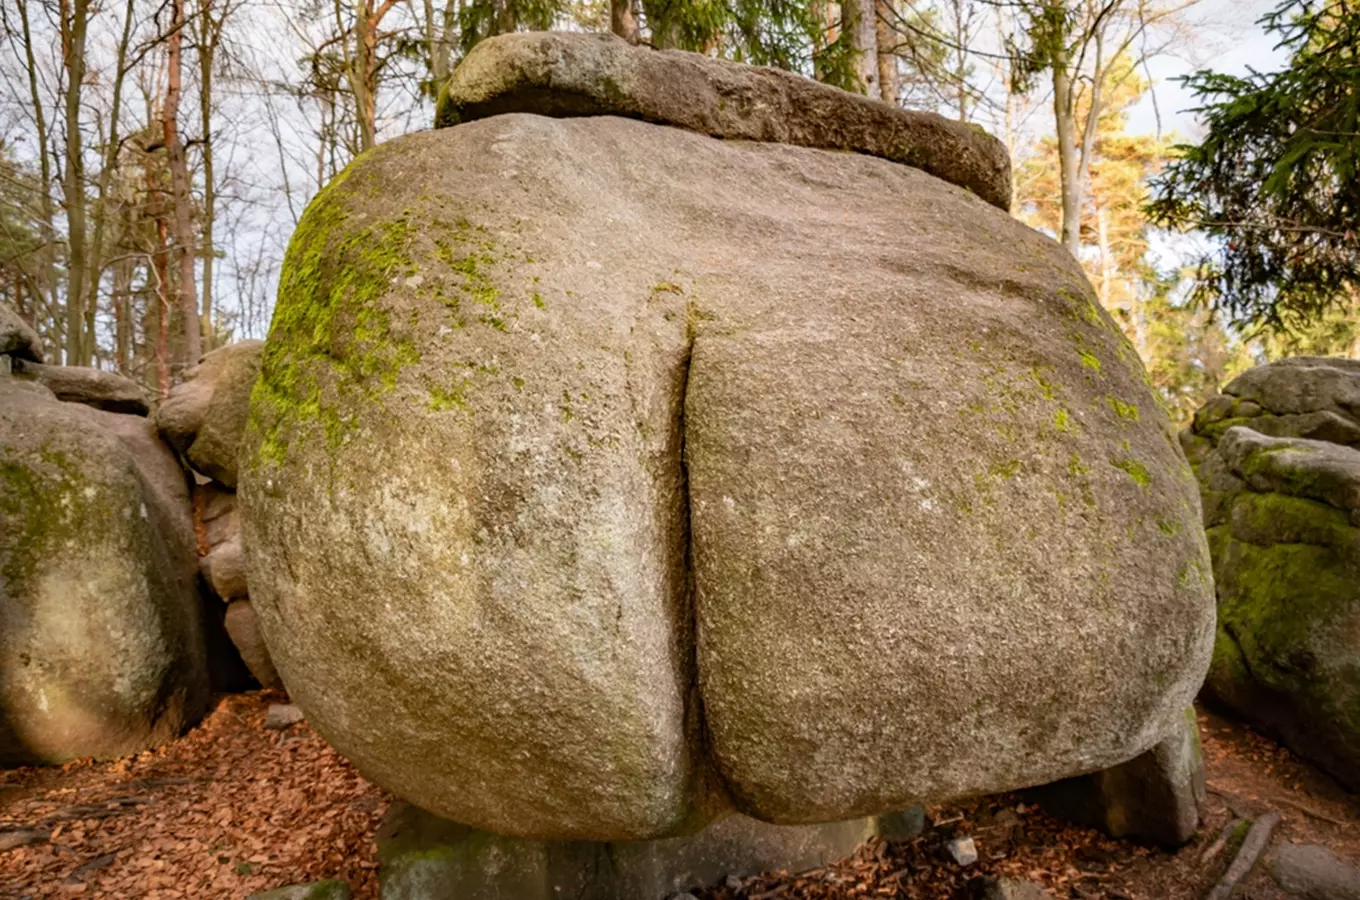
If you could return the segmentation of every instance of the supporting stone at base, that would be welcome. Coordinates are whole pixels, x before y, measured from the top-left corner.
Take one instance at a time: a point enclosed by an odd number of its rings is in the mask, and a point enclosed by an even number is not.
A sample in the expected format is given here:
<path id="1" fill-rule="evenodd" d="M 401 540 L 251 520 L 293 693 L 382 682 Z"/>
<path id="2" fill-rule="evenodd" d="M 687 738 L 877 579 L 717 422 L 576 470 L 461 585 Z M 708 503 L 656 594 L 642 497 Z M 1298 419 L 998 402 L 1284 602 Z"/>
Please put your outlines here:
<path id="1" fill-rule="evenodd" d="M 1123 837 L 1173 847 L 1185 844 L 1196 833 L 1205 796 L 1205 776 L 1197 722 L 1193 708 L 1187 710 L 1176 732 L 1133 760 L 1109 769 L 1065 780 L 1026 792 L 1027 797 L 1055 817 L 1102 830 L 1114 837 Z"/>
<path id="2" fill-rule="evenodd" d="M 589 897 L 593 900 L 662 900 L 671 894 L 719 882 L 727 875 L 745 876 L 778 869 L 794 872 L 813 868 L 848 854 L 876 831 L 874 818 L 808 826 L 775 826 L 734 814 L 695 835 L 638 842 L 553 842 L 502 837 L 450 822 L 406 804 L 396 804 L 385 819 L 377 839 L 382 900 L 559 900 L 564 897 Z"/>

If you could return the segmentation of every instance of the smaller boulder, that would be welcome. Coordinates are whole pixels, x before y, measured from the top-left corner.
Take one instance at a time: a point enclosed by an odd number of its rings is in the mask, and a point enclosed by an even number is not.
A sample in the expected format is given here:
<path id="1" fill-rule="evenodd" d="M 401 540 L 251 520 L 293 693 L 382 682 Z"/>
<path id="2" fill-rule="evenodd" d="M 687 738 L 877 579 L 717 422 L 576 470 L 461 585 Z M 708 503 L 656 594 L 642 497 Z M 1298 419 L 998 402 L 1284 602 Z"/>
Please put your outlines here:
<path id="1" fill-rule="evenodd" d="M 886 840 L 895 841 L 904 841 L 913 839 L 923 833 L 926 819 L 924 806 L 918 806 L 878 816 L 878 834 Z"/>
<path id="2" fill-rule="evenodd" d="M 185 373 L 185 380 L 173 389 L 157 411 L 156 422 L 166 440 L 184 455 L 195 470 L 233 489 L 237 479 L 237 452 L 247 419 L 250 392 L 260 371 L 263 342 L 255 340 L 235 343 L 210 352 Z"/>
<path id="3" fill-rule="evenodd" d="M 1360 426 L 1360 360 L 1331 357 L 1292 357 L 1253 368 L 1241 374 L 1224 388 L 1223 392 L 1239 402 L 1250 401 L 1271 415 L 1296 415 L 1325 410 L 1331 411 Z"/>
<path id="4" fill-rule="evenodd" d="M 200 568 L 206 580 L 216 594 L 224 600 L 229 601 L 246 598 L 248 595 L 243 548 L 238 534 L 236 539 L 218 545 L 200 560 Z"/>
<path id="5" fill-rule="evenodd" d="M 1325 847 L 1308 844 L 1284 844 L 1277 849 L 1270 863 L 1270 871 L 1277 883 L 1292 895 L 1309 900 L 1360 900 L 1360 868 L 1341 859 Z"/>
<path id="6" fill-rule="evenodd" d="M 137 382 L 116 373 L 88 367 L 47 365 L 31 362 L 22 362 L 14 368 L 17 375 L 34 380 L 50 389 L 58 399 L 116 413 L 146 416 L 150 409 L 146 391 Z"/>
<path id="7" fill-rule="evenodd" d="M 847 855 L 874 832 L 872 818 L 813 825 L 779 826 L 734 814 L 694 834 L 654 840 L 614 842 L 550 841 L 504 837 L 445 820 L 405 803 L 395 803 L 385 818 L 376 839 L 383 900 L 425 900 L 432 897 L 511 898 L 518 900 L 558 900 L 563 897 L 588 897 L 594 900 L 638 900 L 642 898 L 671 898 L 690 890 L 772 870 L 804 871 Z"/>
<path id="8" fill-rule="evenodd" d="M 973 900 L 1053 900 L 1053 895 L 1035 883 L 1016 879 L 985 876 L 976 878 L 969 884 L 969 893 Z"/>
<path id="9" fill-rule="evenodd" d="M 1179 728 L 1148 751 L 1120 766 L 1065 780 L 1030 791 L 1030 796 L 1053 817 L 1100 829 L 1114 837 L 1126 837 L 1170 847 L 1181 846 L 1190 840 L 1198 827 L 1206 787 L 1202 753 L 1194 710 L 1188 708 Z"/>
<path id="10" fill-rule="evenodd" d="M 266 715 L 265 727 L 270 730 L 282 730 L 305 720 L 305 715 L 299 707 L 293 704 L 271 704 Z"/>
<path id="11" fill-rule="evenodd" d="M 318 882 L 283 887 L 250 895 L 246 900 L 349 900 L 351 894 L 349 886 L 346 882 L 339 880 L 326 880 Z"/>
<path id="12" fill-rule="evenodd" d="M 0 304 L 0 355 L 41 363 L 44 357 L 41 348 L 41 341 L 36 331 L 30 326 L 8 305 Z"/>
<path id="13" fill-rule="evenodd" d="M 263 688 L 270 689 L 282 688 L 283 684 L 273 664 L 261 631 L 258 618 L 253 607 L 248 599 L 231 601 L 226 610 L 225 627 L 246 666 Z"/>
<path id="14" fill-rule="evenodd" d="M 236 493 L 210 481 L 195 485 L 193 499 L 197 519 L 202 531 L 203 546 L 202 551 L 206 556 L 222 544 L 238 540 L 241 532 Z"/>

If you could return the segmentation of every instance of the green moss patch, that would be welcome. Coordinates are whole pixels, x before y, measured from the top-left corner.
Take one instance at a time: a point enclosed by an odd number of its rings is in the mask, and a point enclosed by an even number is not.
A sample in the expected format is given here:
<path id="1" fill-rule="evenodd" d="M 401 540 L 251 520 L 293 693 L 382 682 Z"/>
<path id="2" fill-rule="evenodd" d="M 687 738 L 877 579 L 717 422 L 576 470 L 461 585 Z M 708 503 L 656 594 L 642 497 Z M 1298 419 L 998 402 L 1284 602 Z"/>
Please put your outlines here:
<path id="1" fill-rule="evenodd" d="M 369 158 L 357 159 L 313 200 L 290 241 L 261 372 L 251 397 L 252 427 L 258 434 L 258 450 L 251 464 L 285 462 L 290 443 L 320 436 L 331 448 L 343 442 L 357 425 L 357 409 L 398 387 L 401 370 L 422 360 L 414 337 L 420 329 L 449 331 L 479 325 L 505 332 L 515 315 L 503 309 L 501 293 L 488 271 L 497 262 L 496 245 L 485 229 L 462 217 L 447 217 L 449 203 L 423 198 L 414 207 L 368 224 L 352 173 Z M 425 385 L 429 409 L 470 411 L 466 394 L 472 372 L 447 384 Z M 429 319 L 428 309 L 445 309 L 443 319 Z M 437 262 L 422 272 L 418 259 Z M 536 294 L 539 308 L 547 304 Z"/>

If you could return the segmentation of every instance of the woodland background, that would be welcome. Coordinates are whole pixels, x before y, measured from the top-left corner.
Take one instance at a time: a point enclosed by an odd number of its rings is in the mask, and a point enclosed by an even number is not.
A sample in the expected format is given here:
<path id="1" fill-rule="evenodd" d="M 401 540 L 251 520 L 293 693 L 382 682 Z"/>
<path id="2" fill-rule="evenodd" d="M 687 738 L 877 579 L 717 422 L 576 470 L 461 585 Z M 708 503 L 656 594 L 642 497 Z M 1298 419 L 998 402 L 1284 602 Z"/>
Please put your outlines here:
<path id="1" fill-rule="evenodd" d="M 1321 313 L 1285 322 L 1225 314 L 1197 273 L 1204 237 L 1161 229 L 1148 216 L 1149 183 L 1176 157 L 1178 136 L 1131 133 L 1129 115 L 1153 88 L 1150 62 L 1172 55 L 1208 57 L 1233 34 L 1204 24 L 1205 0 L 488 0 L 0 0 L 0 297 L 36 326 L 55 361 L 121 371 L 162 394 L 202 352 L 234 339 L 265 336 L 284 247 L 309 198 L 355 156 L 379 141 L 429 125 L 438 88 L 461 56 L 488 36 L 519 29 L 611 30 L 632 41 L 778 66 L 908 107 L 926 108 L 980 126 L 1005 141 L 1016 164 L 1014 214 L 1063 242 L 1084 265 L 1101 299 L 1137 348 L 1178 424 L 1240 370 L 1270 358 L 1303 353 L 1360 356 L 1360 305 L 1353 291 L 1333 299 Z"/>

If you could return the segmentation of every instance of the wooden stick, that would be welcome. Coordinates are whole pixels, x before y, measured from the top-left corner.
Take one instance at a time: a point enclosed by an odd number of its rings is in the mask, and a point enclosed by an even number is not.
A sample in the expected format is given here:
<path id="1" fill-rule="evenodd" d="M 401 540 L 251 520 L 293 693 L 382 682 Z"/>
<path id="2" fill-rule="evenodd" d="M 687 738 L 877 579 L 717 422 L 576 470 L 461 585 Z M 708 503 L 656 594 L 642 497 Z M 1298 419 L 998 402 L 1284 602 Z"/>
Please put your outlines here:
<path id="1" fill-rule="evenodd" d="M 1207 896 L 1207 900 L 1228 900 L 1237 884 L 1248 875 L 1262 853 L 1268 846 L 1274 831 L 1280 821 L 1280 814 L 1273 812 L 1269 812 L 1254 821 L 1237 854 L 1222 877 Z"/>

